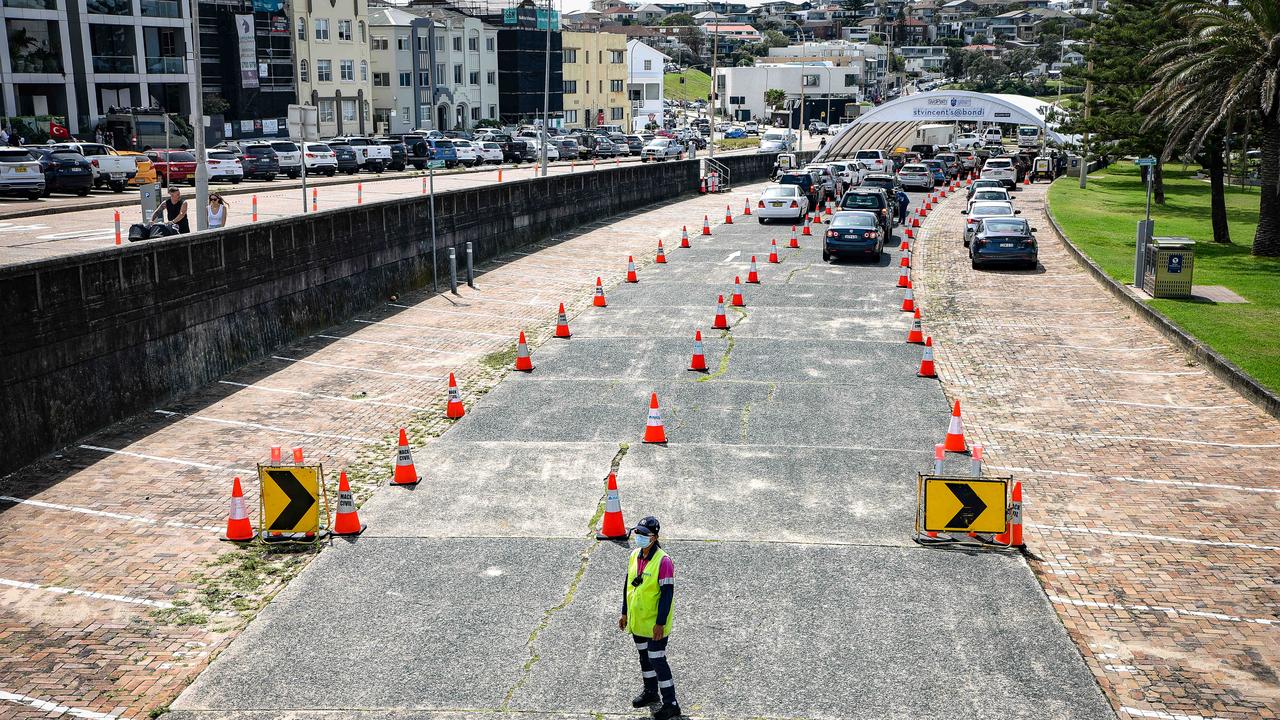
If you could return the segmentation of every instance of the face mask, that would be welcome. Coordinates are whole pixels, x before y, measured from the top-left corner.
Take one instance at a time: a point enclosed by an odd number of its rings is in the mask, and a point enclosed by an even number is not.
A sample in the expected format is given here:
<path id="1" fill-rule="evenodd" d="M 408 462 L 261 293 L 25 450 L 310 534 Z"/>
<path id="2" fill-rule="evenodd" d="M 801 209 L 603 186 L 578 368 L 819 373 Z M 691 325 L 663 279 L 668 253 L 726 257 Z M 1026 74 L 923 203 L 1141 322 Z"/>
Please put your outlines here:
<path id="1" fill-rule="evenodd" d="M 650 541 L 651 536 L 643 535 L 637 533 L 633 535 L 633 542 L 637 548 L 641 548 L 642 549 L 648 546 Z"/>

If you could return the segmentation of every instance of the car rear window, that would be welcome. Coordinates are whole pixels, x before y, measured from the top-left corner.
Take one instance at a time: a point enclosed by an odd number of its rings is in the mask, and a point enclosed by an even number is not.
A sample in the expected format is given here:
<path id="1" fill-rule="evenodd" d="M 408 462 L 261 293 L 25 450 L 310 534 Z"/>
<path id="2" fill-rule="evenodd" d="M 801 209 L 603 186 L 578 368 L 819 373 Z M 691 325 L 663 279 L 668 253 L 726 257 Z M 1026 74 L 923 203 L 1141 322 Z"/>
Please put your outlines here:
<path id="1" fill-rule="evenodd" d="M 1008 215 L 1012 214 L 1012 210 L 1009 206 L 992 204 L 993 205 L 983 205 L 975 206 L 971 212 L 972 215 L 981 216 L 991 216 Z"/>
<path id="2" fill-rule="evenodd" d="M 21 149 L 15 150 L 0 150 L 0 162 L 30 162 L 32 159 L 28 151 Z"/>
<path id="3" fill-rule="evenodd" d="M 449 140 L 435 140 L 433 144 L 435 148 L 442 149 L 451 149 L 455 147 L 454 143 Z"/>
<path id="4" fill-rule="evenodd" d="M 298 147 L 295 143 L 282 141 L 280 142 L 272 142 L 270 146 L 278 152 L 298 152 Z"/>
<path id="5" fill-rule="evenodd" d="M 275 153 L 271 146 L 248 146 L 244 149 L 248 155 L 255 156 L 269 156 Z"/>
<path id="6" fill-rule="evenodd" d="M 208 156 L 210 159 L 223 160 L 235 160 L 236 156 L 229 152 L 209 152 Z"/>
<path id="7" fill-rule="evenodd" d="M 922 173 L 926 171 L 926 166 L 918 164 L 909 164 L 911 165 L 906 165 L 901 168 L 901 172 L 910 173 Z"/>
<path id="8" fill-rule="evenodd" d="M 182 162 L 187 162 L 194 163 L 196 160 L 194 154 L 187 152 L 180 151 L 169 153 L 168 158 L 169 161 L 177 163 Z"/>
<path id="9" fill-rule="evenodd" d="M 789 185 L 784 187 L 780 187 L 776 186 L 767 188 L 763 191 L 762 196 L 766 198 L 794 198 L 798 196 L 798 190 L 793 186 Z"/>
<path id="10" fill-rule="evenodd" d="M 855 155 L 855 159 L 880 159 L 880 151 L 858 151 Z"/>
<path id="11" fill-rule="evenodd" d="M 979 201 L 988 200 L 1004 200 L 1008 198 L 1005 192 L 993 190 L 980 190 L 975 193 L 973 199 Z"/>
<path id="12" fill-rule="evenodd" d="M 806 173 L 802 175 L 784 175 L 779 178 L 779 183 L 791 185 L 811 185 L 813 181 L 812 177 Z"/>
<path id="13" fill-rule="evenodd" d="M 1007 159 L 993 159 L 985 163 L 987 168 L 1008 169 L 1011 165 L 1011 161 Z"/>
<path id="14" fill-rule="evenodd" d="M 66 151 L 62 151 L 58 152 L 54 152 L 49 155 L 51 159 L 62 161 L 78 161 L 82 159 L 82 156 L 78 153 Z"/>
<path id="15" fill-rule="evenodd" d="M 320 144 L 312 144 L 307 146 L 307 151 L 315 153 L 318 152 L 322 153 L 325 152 L 332 152 L 332 149 L 328 145 Z"/>
<path id="16" fill-rule="evenodd" d="M 993 219 L 984 221 L 983 226 L 984 230 L 988 232 L 1018 234 L 1026 234 L 1026 225 L 1024 221 L 1006 220 L 997 220 Z"/>
<path id="17" fill-rule="evenodd" d="M 854 228 L 873 229 L 877 227 L 878 222 L 874 215 L 858 212 L 851 212 L 847 213 L 839 213 L 833 217 L 830 228 Z"/>
<path id="18" fill-rule="evenodd" d="M 867 193 L 856 193 L 852 194 L 847 194 L 842 200 L 841 207 L 848 209 L 854 208 L 869 209 L 881 209 L 883 202 L 883 198 L 878 195 Z"/>

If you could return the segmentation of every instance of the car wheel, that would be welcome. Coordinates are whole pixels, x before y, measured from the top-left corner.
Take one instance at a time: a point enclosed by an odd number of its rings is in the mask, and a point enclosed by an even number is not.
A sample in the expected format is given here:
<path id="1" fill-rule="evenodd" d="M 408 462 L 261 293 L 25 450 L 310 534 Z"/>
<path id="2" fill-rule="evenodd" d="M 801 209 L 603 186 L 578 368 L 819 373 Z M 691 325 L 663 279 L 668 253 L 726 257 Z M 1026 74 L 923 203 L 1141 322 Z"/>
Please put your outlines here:
<path id="1" fill-rule="evenodd" d="M 114 193 L 122 193 L 126 188 L 125 184 L 121 183 L 112 183 L 110 187 Z"/>
<path id="2" fill-rule="evenodd" d="M 82 197 L 88 196 L 90 192 L 90 188 L 84 188 L 76 192 L 77 196 Z"/>
<path id="3" fill-rule="evenodd" d="M 29 192 L 27 196 L 29 200 L 38 200 L 42 198 L 44 194 L 44 191 L 33 191 Z"/>
<path id="4" fill-rule="evenodd" d="M 767 222 L 766 218 L 762 217 L 757 217 L 758 223 L 758 224 L 763 225 L 767 224 Z"/>
<path id="5" fill-rule="evenodd" d="M 832 257 L 828 251 L 824 249 L 822 253 L 822 260 L 825 262 L 829 262 Z"/>
<path id="6" fill-rule="evenodd" d="M 289 179 L 298 179 L 300 175 L 300 173 L 289 173 L 288 176 Z"/>
<path id="7" fill-rule="evenodd" d="M 971 268 L 977 270 L 975 269 L 979 269 L 979 263 L 977 259 L 975 258 L 971 258 Z"/>
<path id="8" fill-rule="evenodd" d="M 273 174 L 269 174 L 264 177 L 265 181 L 269 182 L 274 181 L 275 177 L 277 176 Z"/>

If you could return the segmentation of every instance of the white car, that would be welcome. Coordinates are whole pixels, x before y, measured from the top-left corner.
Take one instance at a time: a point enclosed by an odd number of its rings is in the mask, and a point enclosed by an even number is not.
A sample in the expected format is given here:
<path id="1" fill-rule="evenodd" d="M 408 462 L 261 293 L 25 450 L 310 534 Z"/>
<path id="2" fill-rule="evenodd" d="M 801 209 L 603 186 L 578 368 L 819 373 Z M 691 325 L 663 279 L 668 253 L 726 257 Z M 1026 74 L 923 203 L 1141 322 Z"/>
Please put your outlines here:
<path id="1" fill-rule="evenodd" d="M 985 143 L 990 144 L 998 145 L 1002 144 L 1003 138 L 1002 131 L 997 127 L 991 127 L 986 130 L 983 138 Z"/>
<path id="2" fill-rule="evenodd" d="M 277 155 L 279 164 L 279 171 L 291 178 L 297 178 L 302 172 L 302 153 L 297 144 L 288 140 L 274 140 L 269 143 Z"/>
<path id="3" fill-rule="evenodd" d="M 478 144 L 483 163 L 501 164 L 503 159 L 502 147 L 499 143 L 493 142 L 473 142 L 474 146 Z"/>
<path id="4" fill-rule="evenodd" d="M 683 150 L 683 146 L 676 140 L 665 138 L 655 138 L 647 143 L 641 150 L 640 158 L 643 163 L 652 160 L 659 162 L 669 159 L 678 159 Z"/>
<path id="5" fill-rule="evenodd" d="M 865 176 L 867 171 L 865 166 L 860 163 L 849 160 L 842 160 L 838 161 L 831 161 L 827 163 L 834 173 L 840 178 L 846 189 L 859 186 Z"/>
<path id="6" fill-rule="evenodd" d="M 763 191 L 755 212 L 759 224 L 765 224 L 768 220 L 777 219 L 785 219 L 797 224 L 809 212 L 809 200 L 799 186 L 786 184 L 768 185 Z"/>
<path id="7" fill-rule="evenodd" d="M 748 121 L 743 125 L 744 131 L 748 134 L 755 135 L 759 135 L 759 126 L 757 122 L 753 121 Z"/>
<path id="8" fill-rule="evenodd" d="M 971 239 L 976 230 L 979 220 L 995 217 L 1010 217 L 1020 214 L 1020 210 L 1015 210 L 1010 202 L 988 201 L 977 203 L 972 203 L 968 209 L 961 213 L 967 216 L 964 237 L 964 246 L 968 247 Z"/>
<path id="9" fill-rule="evenodd" d="M 916 163 L 904 164 L 895 177 L 904 189 L 913 188 L 928 191 L 933 189 L 935 182 L 934 175 L 927 165 Z"/>
<path id="10" fill-rule="evenodd" d="M 770 129 L 765 132 L 761 138 L 758 152 L 762 153 L 777 152 L 790 152 L 794 151 L 796 144 L 796 136 L 790 130 L 782 129 Z"/>
<path id="11" fill-rule="evenodd" d="M 469 141 L 462 139 L 453 139 L 452 141 L 459 164 L 466 166 L 472 166 L 480 164 L 483 160 L 479 147 Z"/>
<path id="12" fill-rule="evenodd" d="M 206 151 L 205 165 L 209 181 L 225 180 L 237 185 L 243 180 L 244 172 L 241 162 L 234 153 L 227 150 L 212 149 Z"/>
<path id="13" fill-rule="evenodd" d="M 337 173 L 337 160 L 336 153 L 326 144 L 315 142 L 304 143 L 303 156 L 305 170 L 308 175 L 315 175 L 322 174 L 332 177 Z"/>
<path id="14" fill-rule="evenodd" d="M 991 179 L 1000 181 L 1006 187 L 1011 189 L 1017 186 L 1017 172 L 1011 158 L 990 158 L 985 163 L 980 175 L 981 179 Z"/>
<path id="15" fill-rule="evenodd" d="M 962 133 L 955 137 L 951 144 L 954 149 L 973 149 L 983 147 L 984 143 L 982 137 L 975 133 Z"/>
<path id="16" fill-rule="evenodd" d="M 991 201 L 1012 203 L 1012 199 L 1008 191 L 1002 187 L 985 187 L 977 190 L 971 195 L 966 206 L 971 209 L 974 203 Z"/>
<path id="17" fill-rule="evenodd" d="M 39 161 L 35 160 L 28 151 L 20 147 L 14 148 L 5 147 L 0 149 L 0 194 L 25 195 L 28 199 L 35 200 L 43 196 L 46 188 L 45 178 Z"/>
<path id="18" fill-rule="evenodd" d="M 892 161 L 884 151 L 880 150 L 864 149 L 860 149 L 855 152 L 853 159 L 862 163 L 868 168 L 870 172 L 883 173 L 889 173 L 893 172 L 893 165 Z"/>

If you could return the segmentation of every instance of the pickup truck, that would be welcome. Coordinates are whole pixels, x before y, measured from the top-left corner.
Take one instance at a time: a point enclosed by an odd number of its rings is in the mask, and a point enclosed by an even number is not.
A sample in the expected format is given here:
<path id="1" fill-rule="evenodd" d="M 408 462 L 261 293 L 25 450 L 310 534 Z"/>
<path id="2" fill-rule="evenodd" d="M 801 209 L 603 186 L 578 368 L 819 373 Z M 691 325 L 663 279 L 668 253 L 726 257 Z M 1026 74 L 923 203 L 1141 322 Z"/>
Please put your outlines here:
<path id="1" fill-rule="evenodd" d="M 94 179 L 94 187 L 98 188 L 107 185 L 115 192 L 123 192 L 129 181 L 137 174 L 137 163 L 134 157 L 118 155 L 106 144 L 71 142 L 45 146 L 52 150 L 67 150 L 79 153 L 89 159 Z"/>
<path id="2" fill-rule="evenodd" d="M 369 138 L 356 136 L 341 138 L 331 138 L 329 142 L 349 145 L 355 151 L 358 168 L 380 174 L 391 164 L 391 148 Z"/>

